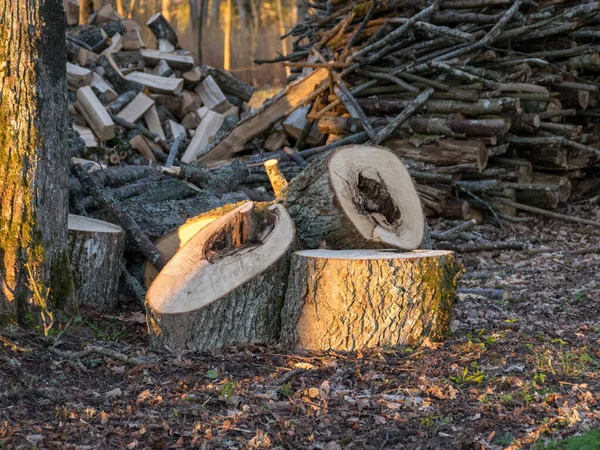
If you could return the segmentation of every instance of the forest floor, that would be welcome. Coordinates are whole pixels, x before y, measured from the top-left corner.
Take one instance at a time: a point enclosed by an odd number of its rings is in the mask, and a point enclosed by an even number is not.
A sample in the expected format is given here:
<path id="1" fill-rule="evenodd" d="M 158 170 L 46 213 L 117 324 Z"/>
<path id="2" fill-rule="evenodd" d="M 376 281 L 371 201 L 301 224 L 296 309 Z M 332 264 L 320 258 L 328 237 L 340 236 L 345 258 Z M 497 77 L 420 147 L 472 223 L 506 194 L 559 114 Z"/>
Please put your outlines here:
<path id="1" fill-rule="evenodd" d="M 600 254 L 596 253 L 577 254 L 524 251 L 495 251 L 460 255 L 467 271 L 461 287 L 494 287 L 510 290 L 509 300 L 460 295 L 456 303 L 452 335 L 445 343 L 398 349 L 379 349 L 357 354 L 298 355 L 273 347 L 234 348 L 222 353 L 174 357 L 148 352 L 143 313 L 134 310 L 120 315 L 103 315 L 84 310 L 80 318 L 54 328 L 49 340 L 36 331 L 3 330 L 0 354 L 0 449 L 35 448 L 62 449 L 161 449 L 193 448 L 222 449 L 261 448 L 304 449 L 543 449 L 548 439 L 559 439 L 600 426 Z M 509 235 L 530 242 L 534 249 L 577 250 L 600 244 L 600 229 L 538 218 L 534 223 L 518 225 Z M 92 351 L 87 354 L 68 354 L 94 345 L 149 362 L 137 364 Z M 572 214 L 600 221 L 599 206 L 573 206 Z M 508 232 L 486 224 L 475 229 L 488 237 L 501 240 Z"/>

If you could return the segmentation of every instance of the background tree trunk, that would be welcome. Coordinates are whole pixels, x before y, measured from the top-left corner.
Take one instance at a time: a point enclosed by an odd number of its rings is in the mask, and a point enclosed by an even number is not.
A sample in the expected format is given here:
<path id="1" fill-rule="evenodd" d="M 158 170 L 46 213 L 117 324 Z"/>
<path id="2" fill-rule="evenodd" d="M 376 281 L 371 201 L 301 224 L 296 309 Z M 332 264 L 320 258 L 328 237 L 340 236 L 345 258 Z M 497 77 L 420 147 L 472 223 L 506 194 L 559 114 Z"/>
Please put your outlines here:
<path id="1" fill-rule="evenodd" d="M 308 13 L 309 11 L 308 4 L 308 0 L 297 0 L 296 4 L 297 8 L 297 23 L 300 23 L 305 21 L 305 17 Z"/>
<path id="2" fill-rule="evenodd" d="M 210 17 L 210 23 L 213 24 L 217 24 L 219 20 L 220 10 L 220 0 L 212 0 L 212 5 Z"/>
<path id="3" fill-rule="evenodd" d="M 226 0 L 225 22 L 224 27 L 224 61 L 223 66 L 224 70 L 230 71 L 231 65 L 231 42 L 232 20 L 232 0 Z"/>
<path id="4" fill-rule="evenodd" d="M 0 87 L 0 214 L 0 317 L 6 321 L 18 320 L 22 323 L 31 316 L 48 317 L 48 310 L 55 306 L 71 306 L 72 280 L 67 244 L 68 182 L 69 157 L 67 150 L 66 52 L 64 34 L 64 13 L 61 0 L 3 0 L 0 4 L 0 15 L 3 19 L 0 41 L 0 76 L 2 80 Z"/>

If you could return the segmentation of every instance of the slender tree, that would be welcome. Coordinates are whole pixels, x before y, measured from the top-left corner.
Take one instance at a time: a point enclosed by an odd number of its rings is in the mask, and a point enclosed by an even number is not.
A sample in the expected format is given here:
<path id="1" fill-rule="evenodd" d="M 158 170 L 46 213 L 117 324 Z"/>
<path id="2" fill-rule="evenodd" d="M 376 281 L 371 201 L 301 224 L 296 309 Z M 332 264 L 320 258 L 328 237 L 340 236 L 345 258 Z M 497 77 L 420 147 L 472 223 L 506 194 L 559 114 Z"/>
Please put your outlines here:
<path id="1" fill-rule="evenodd" d="M 224 61 L 223 68 L 226 70 L 230 70 L 231 66 L 231 44 L 232 22 L 232 17 L 233 11 L 232 4 L 232 0 L 226 0 L 225 22 L 224 25 Z"/>
<path id="2" fill-rule="evenodd" d="M 66 49 L 64 35 L 64 13 L 61 0 L 0 0 L 0 181 L 0 321 L 24 322 L 29 318 L 39 317 L 48 325 L 52 308 L 69 306 L 72 289 L 72 280 L 67 245 L 68 190 L 68 170 L 70 162 L 67 146 Z"/>

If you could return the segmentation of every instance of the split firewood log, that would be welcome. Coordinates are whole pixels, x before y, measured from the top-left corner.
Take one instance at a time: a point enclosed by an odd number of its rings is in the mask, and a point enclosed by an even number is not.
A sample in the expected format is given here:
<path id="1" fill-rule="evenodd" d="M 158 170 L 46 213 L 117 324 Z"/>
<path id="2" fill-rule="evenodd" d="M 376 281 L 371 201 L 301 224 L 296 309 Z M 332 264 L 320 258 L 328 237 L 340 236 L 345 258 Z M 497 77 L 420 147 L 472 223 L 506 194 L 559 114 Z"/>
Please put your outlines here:
<path id="1" fill-rule="evenodd" d="M 280 313 L 284 298 L 289 265 L 289 257 L 294 241 L 294 228 L 292 220 L 281 205 L 271 205 L 266 211 L 248 202 L 214 221 L 197 233 L 175 255 L 158 275 L 150 287 L 146 297 L 149 331 L 152 345 L 172 351 L 203 351 L 228 345 L 247 344 L 255 342 L 274 342 L 280 331 Z"/>
<path id="2" fill-rule="evenodd" d="M 124 230 L 118 225 L 86 217 L 69 214 L 68 229 L 71 261 L 75 288 L 74 297 L 80 305 L 85 305 L 93 307 L 99 311 L 107 311 L 114 310 L 118 302 L 118 291 L 121 268 L 121 261 L 124 249 L 125 235 Z"/>
<path id="3" fill-rule="evenodd" d="M 282 316 L 281 342 L 288 347 L 312 350 L 328 350 L 351 351 L 382 346 L 413 345 L 420 343 L 424 339 L 438 340 L 448 335 L 452 306 L 456 293 L 457 279 L 460 271 L 455 261 L 453 251 L 419 251 L 403 253 L 386 250 L 309 250 L 293 253 L 289 281 Z"/>
<path id="4" fill-rule="evenodd" d="M 239 202 L 241 203 L 228 204 L 191 218 L 178 228 L 155 242 L 157 248 L 165 260 L 168 261 L 193 237 L 201 230 L 219 218 L 234 210 L 247 202 Z M 146 261 L 144 267 L 143 279 L 146 287 L 149 287 L 156 277 L 158 272 L 150 262 Z M 267 210 L 268 205 L 266 204 L 257 204 L 255 208 Z"/>
<path id="5" fill-rule="evenodd" d="M 291 181 L 288 187 L 286 206 L 296 225 L 300 244 L 306 248 L 313 249 L 325 246 L 330 249 L 369 248 L 395 247 L 406 250 L 418 249 L 422 242 L 425 222 L 420 200 L 411 177 L 399 158 L 386 148 L 364 145 L 352 145 L 338 148 L 333 152 L 312 162 L 302 173 Z"/>

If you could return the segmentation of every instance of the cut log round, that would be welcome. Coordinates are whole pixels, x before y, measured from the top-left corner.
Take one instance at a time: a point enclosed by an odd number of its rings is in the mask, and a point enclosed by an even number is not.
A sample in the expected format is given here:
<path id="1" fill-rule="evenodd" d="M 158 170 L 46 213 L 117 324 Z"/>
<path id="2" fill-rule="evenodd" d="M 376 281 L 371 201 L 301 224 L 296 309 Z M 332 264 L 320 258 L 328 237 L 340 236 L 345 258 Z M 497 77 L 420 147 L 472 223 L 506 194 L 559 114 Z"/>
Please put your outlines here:
<path id="1" fill-rule="evenodd" d="M 118 225 L 77 215 L 69 215 L 68 222 L 68 231 L 75 291 L 74 295 L 79 305 L 85 305 L 93 307 L 99 311 L 111 311 L 117 306 L 119 281 L 121 270 L 121 261 L 124 249 L 124 230 Z"/>
<path id="2" fill-rule="evenodd" d="M 209 211 L 192 218 L 187 221 L 176 230 L 157 240 L 155 244 L 160 253 L 167 262 L 193 237 L 201 230 L 217 219 L 234 210 L 246 202 L 240 202 L 242 203 L 230 204 Z M 143 279 L 146 287 L 149 287 L 156 277 L 158 272 L 150 262 L 146 261 L 144 267 Z M 260 204 L 255 206 L 259 209 L 267 210 L 267 204 Z"/>
<path id="3" fill-rule="evenodd" d="M 448 334 L 452 305 L 456 295 L 456 283 L 460 271 L 455 261 L 453 251 L 419 251 L 404 253 L 382 250 L 310 250 L 295 253 L 292 258 L 288 288 L 282 313 L 282 343 L 288 347 L 312 350 L 328 350 L 351 351 L 382 346 L 413 345 L 420 343 L 424 338 L 439 340 Z"/>
<path id="4" fill-rule="evenodd" d="M 406 250 L 417 249 L 423 240 L 424 218 L 420 200 L 410 175 L 400 160 L 390 151 L 382 147 L 362 145 L 348 145 L 339 149 L 313 162 L 289 184 L 286 205 L 296 224 L 299 240 L 304 248 L 314 249 L 325 246 L 330 249 L 397 247 Z"/>
<path id="5" fill-rule="evenodd" d="M 271 205 L 266 214 L 249 201 L 209 224 L 189 240 L 169 262 L 152 283 L 146 298 L 149 331 L 152 345 L 170 351 L 204 351 L 230 345 L 245 345 L 255 342 L 274 342 L 280 331 L 280 314 L 283 303 L 289 265 L 289 256 L 294 240 L 294 228 L 292 220 L 281 205 Z"/>

